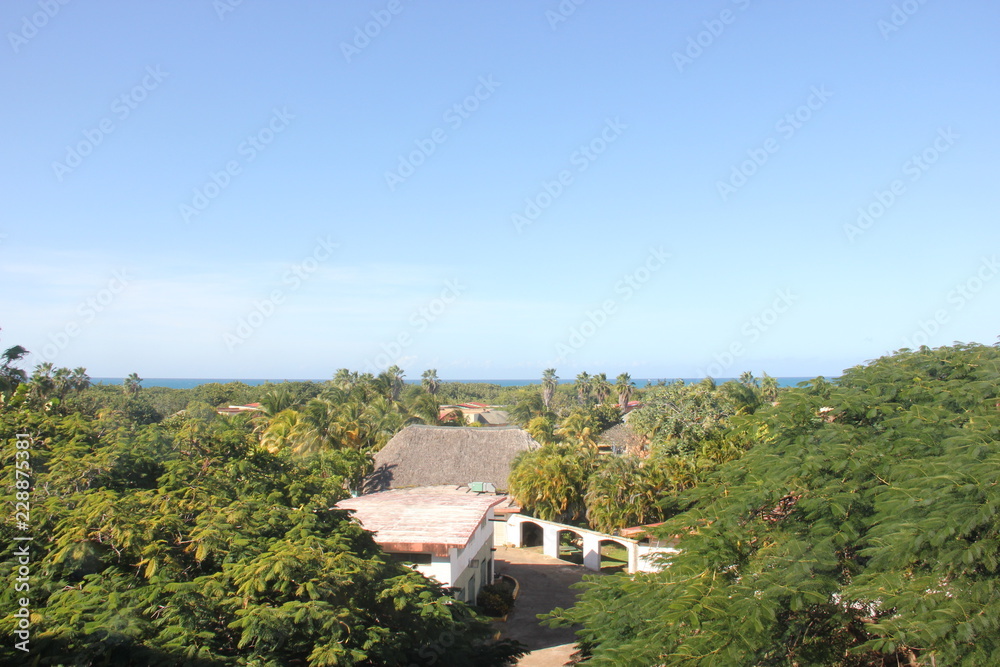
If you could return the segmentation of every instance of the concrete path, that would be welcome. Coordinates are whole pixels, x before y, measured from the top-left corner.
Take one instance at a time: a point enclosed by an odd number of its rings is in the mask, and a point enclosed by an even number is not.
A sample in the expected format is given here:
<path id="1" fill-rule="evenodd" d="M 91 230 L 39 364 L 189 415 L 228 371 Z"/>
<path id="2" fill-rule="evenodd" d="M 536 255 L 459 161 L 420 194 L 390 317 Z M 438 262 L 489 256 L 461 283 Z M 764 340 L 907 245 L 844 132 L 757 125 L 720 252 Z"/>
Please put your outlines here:
<path id="1" fill-rule="evenodd" d="M 565 664 L 574 649 L 576 627 L 566 628 L 552 628 L 541 625 L 535 615 L 549 612 L 557 607 L 566 608 L 573 605 L 579 590 L 569 588 L 573 584 L 579 582 L 585 574 L 594 575 L 595 573 L 582 567 L 543 555 L 536 549 L 524 549 L 501 547 L 494 554 L 496 571 L 514 577 L 520 583 L 521 589 L 513 610 L 505 623 L 499 625 L 503 635 L 524 643 L 533 652 L 518 663 L 521 667 L 560 667 Z"/>
<path id="2" fill-rule="evenodd" d="M 568 644 L 560 646 L 535 650 L 523 657 L 516 663 L 518 667 L 561 667 L 570 664 L 571 657 L 577 650 L 575 644 Z"/>

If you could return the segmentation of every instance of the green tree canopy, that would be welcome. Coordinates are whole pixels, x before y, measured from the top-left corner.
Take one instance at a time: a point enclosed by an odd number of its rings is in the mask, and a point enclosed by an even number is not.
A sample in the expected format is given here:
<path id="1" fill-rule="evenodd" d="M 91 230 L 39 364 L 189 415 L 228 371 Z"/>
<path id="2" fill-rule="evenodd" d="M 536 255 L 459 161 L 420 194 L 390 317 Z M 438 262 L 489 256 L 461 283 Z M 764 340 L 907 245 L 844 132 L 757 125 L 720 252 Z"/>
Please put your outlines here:
<path id="1" fill-rule="evenodd" d="M 681 536 L 681 552 L 662 573 L 634 576 L 615 575 L 590 581 L 576 607 L 554 613 L 555 621 L 583 623 L 579 635 L 594 665 L 946 665 L 989 666 L 1000 656 L 1000 471 L 1000 348 L 962 344 L 933 350 L 903 351 L 851 369 L 834 383 L 817 380 L 779 395 L 779 403 L 746 418 L 768 433 L 738 461 L 724 464 L 706 481 L 688 493 L 692 508 L 668 521 L 663 534 Z"/>
<path id="2" fill-rule="evenodd" d="M 362 453 L 348 446 L 321 448 L 306 456 L 280 443 L 318 427 L 310 414 L 284 410 L 274 416 L 271 451 L 260 445 L 251 416 L 222 417 L 207 403 L 192 403 L 188 413 L 143 426 L 117 411 L 102 411 L 101 416 L 35 408 L 24 391 L 0 408 L 0 458 L 3 462 L 2 504 L 14 508 L 16 487 L 15 461 L 30 460 L 32 642 L 29 658 L 14 648 L 18 592 L 10 585 L 1 590 L 0 663 L 14 664 L 131 665 L 504 665 L 521 652 L 509 642 L 492 642 L 489 624 L 432 580 L 388 558 L 366 532 L 343 511 L 331 510 L 364 464 Z M 0 562 L 7 573 L 17 567 L 13 523 L 0 523 Z M 17 433 L 32 435 L 28 459 L 17 456 Z M 354 423 L 345 421 L 327 429 L 337 439 Z M 361 436 L 377 438 L 375 426 Z"/>

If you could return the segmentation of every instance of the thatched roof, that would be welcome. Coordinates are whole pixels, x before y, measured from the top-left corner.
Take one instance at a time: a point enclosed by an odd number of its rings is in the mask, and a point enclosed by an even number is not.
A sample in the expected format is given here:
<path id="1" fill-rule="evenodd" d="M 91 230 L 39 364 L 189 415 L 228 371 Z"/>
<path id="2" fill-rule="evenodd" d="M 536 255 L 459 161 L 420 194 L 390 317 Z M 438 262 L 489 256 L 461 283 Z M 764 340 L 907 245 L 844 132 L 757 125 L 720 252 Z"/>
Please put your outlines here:
<path id="1" fill-rule="evenodd" d="M 611 447 L 615 452 L 624 453 L 636 454 L 642 450 L 644 446 L 644 439 L 634 431 L 626 424 L 618 424 L 598 435 L 598 445 L 604 447 Z"/>
<path id="2" fill-rule="evenodd" d="M 370 493 L 395 488 L 446 485 L 462 486 L 472 482 L 492 482 L 500 492 L 507 491 L 511 462 L 517 454 L 541 446 L 519 427 L 443 427 L 412 424 L 398 433 L 374 457 L 374 471 L 365 484 L 365 492 Z"/>

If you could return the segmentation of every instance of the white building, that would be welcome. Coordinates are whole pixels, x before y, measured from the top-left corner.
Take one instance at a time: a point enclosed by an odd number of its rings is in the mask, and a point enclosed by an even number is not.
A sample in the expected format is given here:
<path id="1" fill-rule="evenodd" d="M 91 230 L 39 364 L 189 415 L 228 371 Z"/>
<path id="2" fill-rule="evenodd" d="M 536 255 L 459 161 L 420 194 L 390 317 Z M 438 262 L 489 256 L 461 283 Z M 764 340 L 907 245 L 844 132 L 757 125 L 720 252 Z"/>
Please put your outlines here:
<path id="1" fill-rule="evenodd" d="M 385 552 L 398 559 L 412 564 L 418 571 L 455 590 L 455 598 L 474 603 L 483 585 L 493 581 L 493 534 L 494 506 L 507 501 L 505 496 L 470 492 L 467 488 L 456 489 L 453 485 L 389 490 L 343 500 L 336 505 L 337 509 L 353 510 L 355 517 L 365 529 L 374 533 L 375 540 Z"/>

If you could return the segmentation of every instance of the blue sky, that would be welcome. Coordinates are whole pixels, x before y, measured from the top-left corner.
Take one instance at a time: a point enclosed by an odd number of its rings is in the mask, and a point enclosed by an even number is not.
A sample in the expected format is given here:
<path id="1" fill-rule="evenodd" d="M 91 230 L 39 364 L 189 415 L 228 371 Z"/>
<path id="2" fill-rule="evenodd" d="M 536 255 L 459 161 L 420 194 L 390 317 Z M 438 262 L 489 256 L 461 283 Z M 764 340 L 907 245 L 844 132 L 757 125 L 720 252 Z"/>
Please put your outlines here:
<path id="1" fill-rule="evenodd" d="M 0 344 L 30 348 L 29 365 L 85 366 L 92 376 L 327 378 L 339 367 L 375 371 L 396 362 L 413 378 L 432 367 L 444 378 L 532 378 L 551 365 L 564 379 L 583 371 L 649 377 L 733 376 L 745 370 L 781 376 L 829 375 L 905 346 L 997 341 L 998 251 L 996 156 L 1000 154 L 1000 47 L 995 38 L 1000 9 L 995 3 L 848 0 L 836 3 L 747 0 L 702 2 L 349 2 L 76 2 L 7 0 L 0 6 L 3 151 L 0 224 Z"/>

